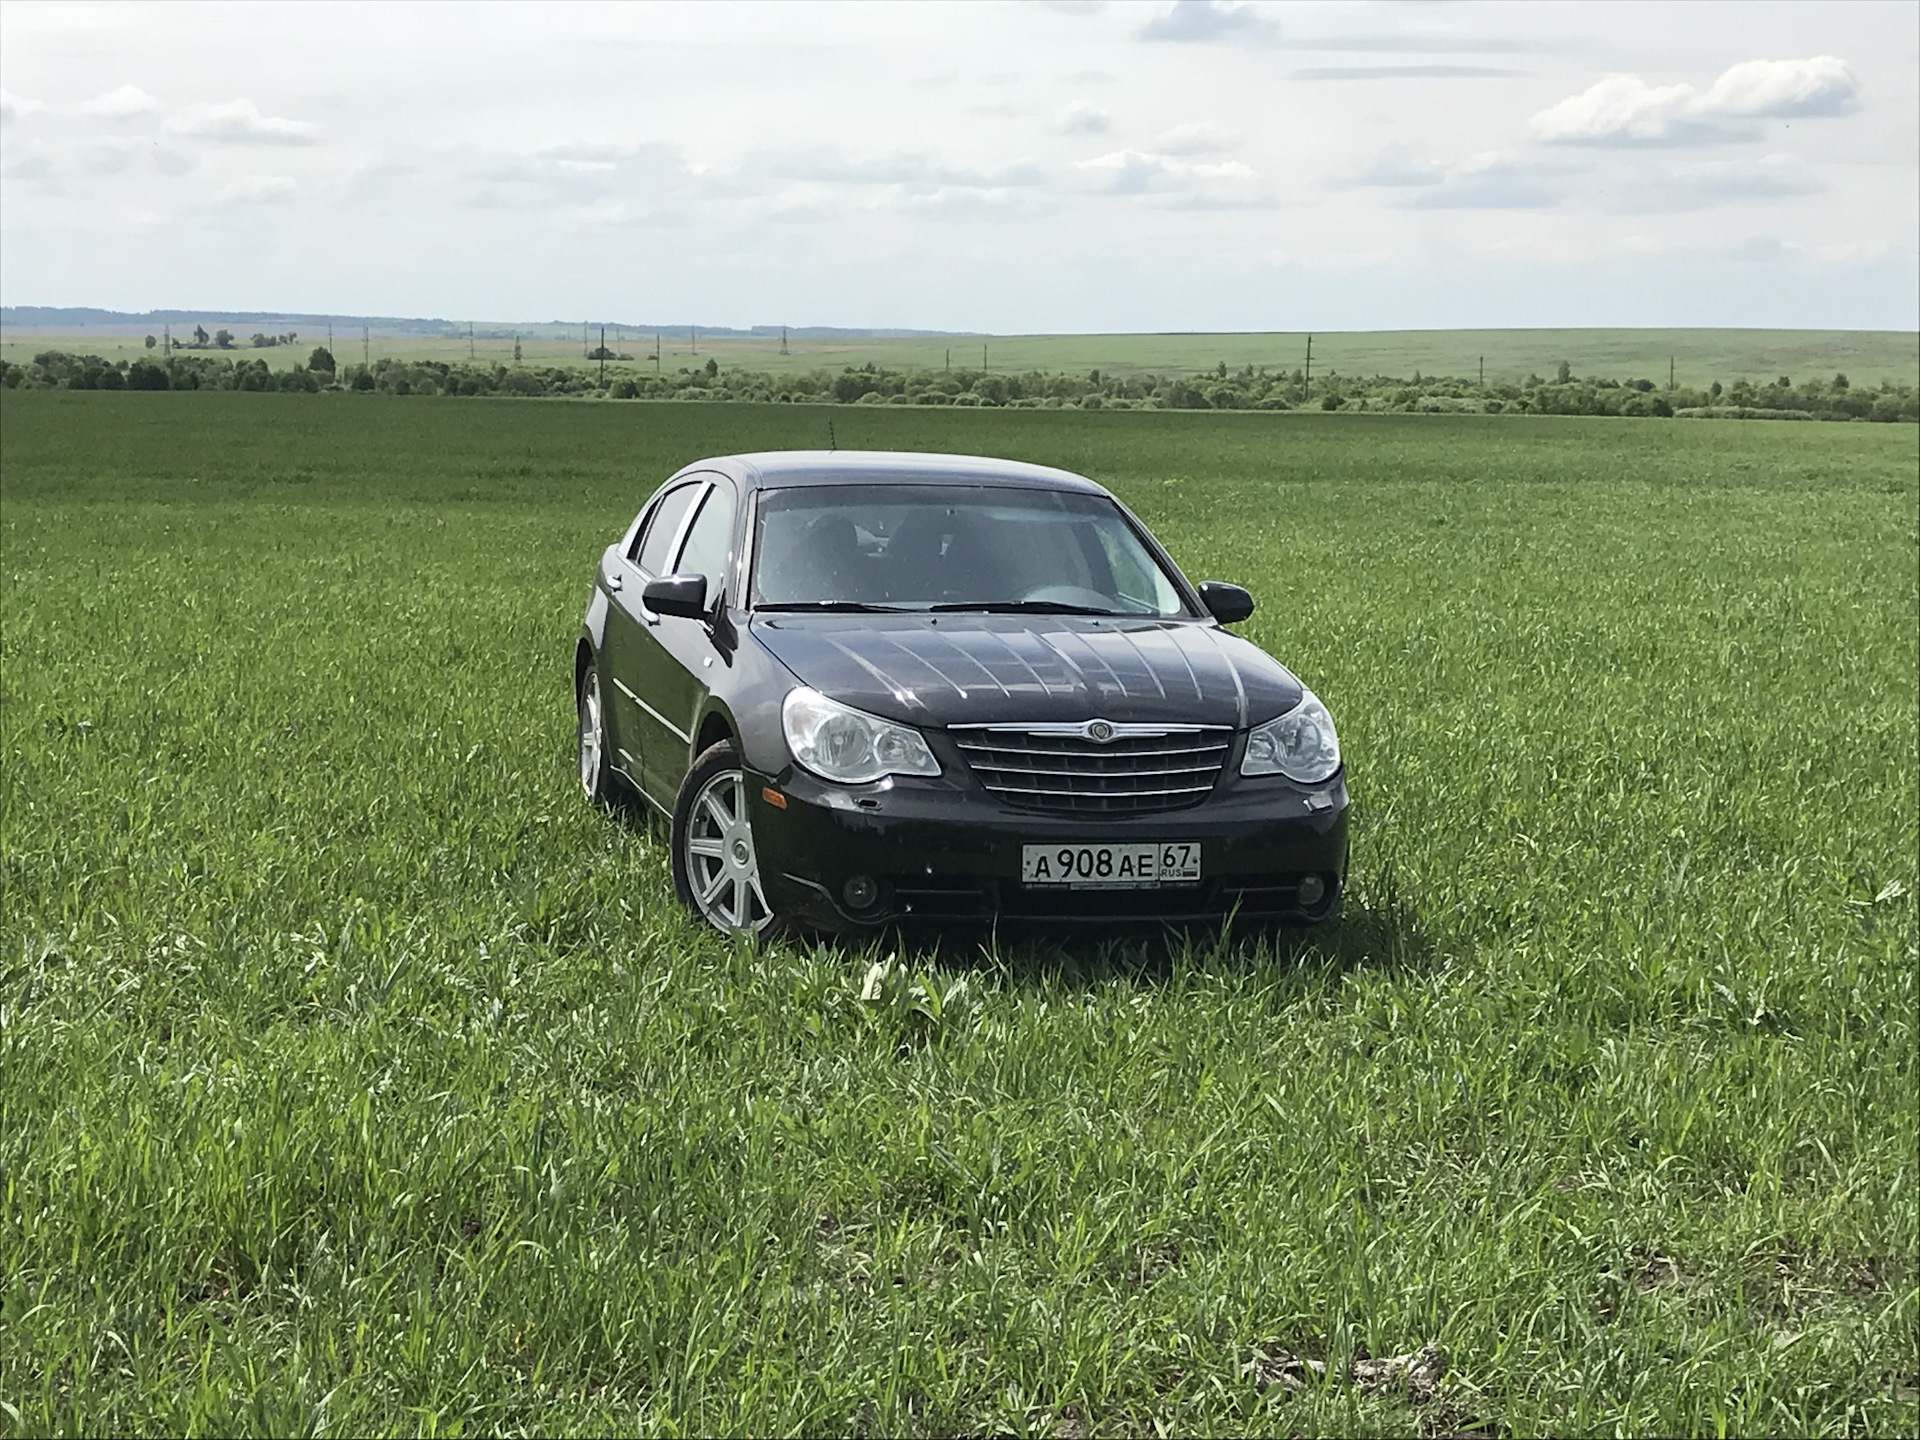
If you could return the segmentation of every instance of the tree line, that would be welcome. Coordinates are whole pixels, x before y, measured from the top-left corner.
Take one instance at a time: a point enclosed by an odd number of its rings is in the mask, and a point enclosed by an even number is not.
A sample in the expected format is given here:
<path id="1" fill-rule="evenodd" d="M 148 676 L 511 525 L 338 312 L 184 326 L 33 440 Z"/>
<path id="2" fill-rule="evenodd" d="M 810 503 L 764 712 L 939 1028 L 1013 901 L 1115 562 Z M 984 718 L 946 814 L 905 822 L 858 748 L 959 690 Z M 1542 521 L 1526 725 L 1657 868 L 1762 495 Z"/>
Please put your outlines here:
<path id="1" fill-rule="evenodd" d="M 1551 380 L 1533 374 L 1521 382 L 1489 382 L 1450 376 L 1352 376 L 1253 366 L 1180 376 L 1142 374 L 892 370 L 872 365 L 785 375 L 721 367 L 716 360 L 669 373 L 629 367 L 535 366 L 384 359 L 342 368 L 326 347 L 317 345 L 304 363 L 276 372 L 262 360 L 180 352 L 130 361 L 46 350 L 26 366 L 0 361 L 0 384 L 9 389 L 218 390 L 442 396 L 584 397 L 608 399 L 1030 408 L 1234 410 L 1589 415 L 1640 418 L 1748 418 L 1920 422 L 1920 396 L 1913 385 L 1852 386 L 1844 374 L 1827 377 L 1661 388 L 1651 378 L 1575 377 L 1570 362 L 1561 362 Z"/>

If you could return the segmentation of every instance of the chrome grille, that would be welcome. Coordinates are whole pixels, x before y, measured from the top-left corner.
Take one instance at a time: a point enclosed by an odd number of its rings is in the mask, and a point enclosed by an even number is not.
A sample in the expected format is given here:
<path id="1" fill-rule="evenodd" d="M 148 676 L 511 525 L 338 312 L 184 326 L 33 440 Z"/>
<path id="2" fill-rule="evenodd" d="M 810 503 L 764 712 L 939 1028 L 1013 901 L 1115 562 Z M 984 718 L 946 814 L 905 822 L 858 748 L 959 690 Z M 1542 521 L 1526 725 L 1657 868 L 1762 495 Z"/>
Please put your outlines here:
<path id="1" fill-rule="evenodd" d="M 1032 809 L 1075 814 L 1124 814 L 1176 808 L 1195 803 L 1212 790 L 1229 751 L 1232 736 L 1227 727 L 1188 725 L 1127 725 L 1096 721 L 1085 724 L 965 726 L 950 729 L 950 736 L 985 789 L 1004 802 Z M 1100 732 L 1112 736 L 1103 742 L 1090 737 Z"/>

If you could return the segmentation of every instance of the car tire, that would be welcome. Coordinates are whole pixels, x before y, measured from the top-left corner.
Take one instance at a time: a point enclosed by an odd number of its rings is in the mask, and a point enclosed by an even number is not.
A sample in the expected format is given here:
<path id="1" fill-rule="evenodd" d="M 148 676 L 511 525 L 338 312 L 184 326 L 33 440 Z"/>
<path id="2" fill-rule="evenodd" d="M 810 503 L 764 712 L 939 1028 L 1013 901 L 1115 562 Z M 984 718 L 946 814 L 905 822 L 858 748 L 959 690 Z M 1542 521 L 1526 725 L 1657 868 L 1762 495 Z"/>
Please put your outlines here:
<path id="1" fill-rule="evenodd" d="M 590 660 L 581 677 L 577 695 L 577 724 L 578 776 L 582 790 L 589 802 L 596 805 L 609 805 L 615 796 L 605 706 L 596 662 Z"/>
<path id="2" fill-rule="evenodd" d="M 776 917 L 769 906 L 760 879 L 748 805 L 749 786 L 738 748 L 730 739 L 709 747 L 697 759 L 679 789 L 672 820 L 671 849 L 675 890 L 682 903 L 716 929 L 729 935 L 766 936 L 776 928 Z"/>

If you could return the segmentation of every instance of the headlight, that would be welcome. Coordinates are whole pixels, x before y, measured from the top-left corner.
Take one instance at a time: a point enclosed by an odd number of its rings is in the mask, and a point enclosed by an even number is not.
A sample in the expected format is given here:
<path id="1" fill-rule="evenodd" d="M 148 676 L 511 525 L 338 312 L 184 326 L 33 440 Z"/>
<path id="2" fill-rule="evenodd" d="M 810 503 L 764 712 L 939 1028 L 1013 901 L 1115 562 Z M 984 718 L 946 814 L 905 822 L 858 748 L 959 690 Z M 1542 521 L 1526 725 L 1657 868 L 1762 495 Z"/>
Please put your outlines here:
<path id="1" fill-rule="evenodd" d="M 841 704 L 809 688 L 801 687 L 789 691 L 782 705 L 783 733 L 795 761 L 822 778 L 841 783 L 865 783 L 890 775 L 939 775 L 939 766 L 918 731 Z"/>
<path id="2" fill-rule="evenodd" d="M 1280 774 L 1302 783 L 1319 783 L 1334 774 L 1341 764 L 1339 744 L 1330 713 L 1311 691 L 1305 691 L 1300 702 L 1289 712 L 1250 731 L 1240 773 L 1248 776 Z"/>

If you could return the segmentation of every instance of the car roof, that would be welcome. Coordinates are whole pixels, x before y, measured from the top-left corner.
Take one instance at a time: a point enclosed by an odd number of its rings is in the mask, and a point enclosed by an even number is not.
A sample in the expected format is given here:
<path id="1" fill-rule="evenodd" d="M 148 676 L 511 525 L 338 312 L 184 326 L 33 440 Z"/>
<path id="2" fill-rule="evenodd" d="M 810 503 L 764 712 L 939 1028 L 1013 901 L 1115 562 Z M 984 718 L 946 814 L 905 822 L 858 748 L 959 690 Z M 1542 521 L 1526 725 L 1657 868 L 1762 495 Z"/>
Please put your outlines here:
<path id="1" fill-rule="evenodd" d="M 935 453 L 850 450 L 795 451 L 753 453 L 707 459 L 688 466 L 686 470 L 723 470 L 753 488 L 779 488 L 846 483 L 893 484 L 971 484 L 1107 494 L 1105 488 L 1081 475 L 1051 467 L 991 457 Z"/>

